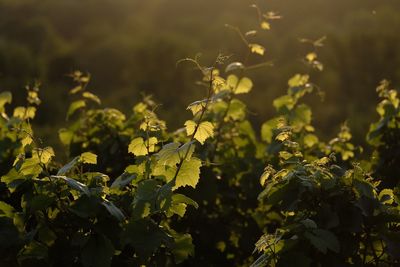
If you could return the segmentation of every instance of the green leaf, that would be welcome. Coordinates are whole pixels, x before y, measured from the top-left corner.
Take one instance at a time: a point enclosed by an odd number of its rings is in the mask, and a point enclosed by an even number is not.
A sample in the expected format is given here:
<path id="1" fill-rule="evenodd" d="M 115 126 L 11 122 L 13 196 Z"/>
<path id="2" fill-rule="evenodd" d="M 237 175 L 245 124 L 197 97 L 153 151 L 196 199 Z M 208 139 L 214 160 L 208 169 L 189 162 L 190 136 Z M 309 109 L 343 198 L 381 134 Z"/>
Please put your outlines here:
<path id="1" fill-rule="evenodd" d="M 127 185 L 131 183 L 131 181 L 135 179 L 137 176 L 137 174 L 131 174 L 126 172 L 124 173 L 113 181 L 110 188 L 116 188 L 121 189 Z"/>
<path id="2" fill-rule="evenodd" d="M 394 201 L 394 194 L 392 189 L 383 189 L 379 194 L 379 200 L 384 204 L 389 204 L 389 205 L 393 203 Z"/>
<path id="3" fill-rule="evenodd" d="M 194 256 L 194 246 L 192 243 L 192 238 L 190 234 L 182 234 L 184 235 L 179 235 L 175 238 L 175 242 L 172 250 L 173 256 L 174 254 L 175 263 L 178 264 L 182 262 L 190 256 Z"/>
<path id="4" fill-rule="evenodd" d="M 63 145 L 69 146 L 73 138 L 73 132 L 67 129 L 63 129 L 65 128 L 61 129 L 60 129 L 58 133 L 59 134 L 59 138 Z"/>
<path id="5" fill-rule="evenodd" d="M 265 51 L 265 48 L 262 46 L 258 44 L 252 43 L 248 45 L 250 46 L 249 47 L 252 53 L 255 53 L 260 55 L 264 55 Z"/>
<path id="6" fill-rule="evenodd" d="M 231 104 L 227 114 L 227 117 L 231 118 L 234 120 L 242 120 L 245 118 L 246 114 L 246 105 L 241 101 L 237 99 L 233 99 L 231 102 Z"/>
<path id="7" fill-rule="evenodd" d="M 319 141 L 317 136 L 313 134 L 308 134 L 304 137 L 303 141 L 304 139 L 304 145 L 309 148 L 313 147 L 314 145 L 318 144 Z"/>
<path id="8" fill-rule="evenodd" d="M 31 176 L 36 176 L 42 172 L 42 168 L 40 165 L 40 161 L 37 157 L 33 157 L 24 160 L 19 170 L 20 173 L 26 176 L 33 175 Z"/>
<path id="9" fill-rule="evenodd" d="M 93 153 L 89 152 L 85 152 L 81 154 L 80 157 L 79 161 L 83 163 L 90 164 L 97 164 L 97 155 Z"/>
<path id="10" fill-rule="evenodd" d="M 240 70 L 244 69 L 244 65 L 240 62 L 233 62 L 229 64 L 225 69 L 226 74 L 228 72 L 230 72 L 236 70 Z"/>
<path id="11" fill-rule="evenodd" d="M 55 154 L 53 148 L 49 147 L 46 147 L 42 149 L 40 148 L 34 149 L 33 154 L 36 157 L 38 157 L 40 162 L 44 164 L 46 164 L 50 162 L 51 158 L 55 156 Z"/>
<path id="12" fill-rule="evenodd" d="M 271 28 L 269 23 L 266 21 L 262 21 L 260 27 L 265 30 L 270 30 L 270 28 Z"/>
<path id="13" fill-rule="evenodd" d="M 14 212 L 14 208 L 10 205 L 2 201 L 0 201 L 0 217 L 6 216 L 5 217 L 13 218 Z"/>
<path id="14" fill-rule="evenodd" d="M 331 232 L 326 230 L 320 229 L 315 229 L 310 232 L 306 232 L 304 236 L 310 241 L 313 246 L 323 253 L 326 254 L 327 250 L 328 249 L 334 252 L 339 253 L 340 249 L 340 245 L 338 240 L 336 236 Z"/>
<path id="15" fill-rule="evenodd" d="M 30 200 L 28 204 L 30 208 L 31 211 L 34 212 L 39 210 L 43 210 L 50 206 L 54 201 L 54 198 L 47 195 L 41 194 L 37 195 L 36 195 L 32 198 Z"/>
<path id="16" fill-rule="evenodd" d="M 61 168 L 60 169 L 57 173 L 58 176 L 62 176 L 66 174 L 74 168 L 75 168 L 79 161 L 80 157 L 78 157 L 80 156 L 76 157 L 71 161 L 67 164 L 65 165 Z"/>
<path id="17" fill-rule="evenodd" d="M 170 246 L 173 240 L 163 229 L 152 221 L 145 219 L 135 221 L 131 221 L 127 226 L 122 236 L 124 243 L 128 243 L 134 247 L 137 254 L 142 257 L 147 257 L 151 255 L 159 248 L 164 245 Z"/>
<path id="18" fill-rule="evenodd" d="M 199 207 L 197 203 L 192 199 L 182 194 L 175 194 L 172 196 L 172 200 L 177 203 L 182 203 L 193 206 L 194 207 L 197 209 Z"/>
<path id="19" fill-rule="evenodd" d="M 65 181 L 70 187 L 87 195 L 91 194 L 90 193 L 88 187 L 84 184 L 73 179 L 65 176 L 51 176 L 54 178 L 61 179 Z"/>
<path id="20" fill-rule="evenodd" d="M 10 104 L 12 101 L 12 96 L 11 92 L 7 91 L 0 93 L 0 113 L 3 113 L 4 111 L 4 107 L 6 103 Z"/>
<path id="21" fill-rule="evenodd" d="M 271 143 L 274 133 L 274 131 L 277 127 L 279 123 L 279 118 L 274 118 L 264 123 L 261 128 L 261 136 L 262 140 L 268 143 Z"/>
<path id="22" fill-rule="evenodd" d="M 197 125 L 194 121 L 190 120 L 189 120 L 185 122 L 185 124 L 188 137 L 194 134 L 194 138 L 197 140 L 202 144 L 204 144 L 205 140 L 211 137 L 213 137 L 214 133 L 214 127 L 212 123 L 207 121 L 201 122 L 197 128 Z M 197 130 L 196 132 L 196 126 Z"/>
<path id="23" fill-rule="evenodd" d="M 180 148 L 180 143 L 176 142 L 175 142 L 164 145 L 162 148 L 156 155 L 158 158 L 160 164 L 163 165 L 173 166 L 180 162 L 180 157 L 178 151 L 179 146 Z"/>
<path id="24" fill-rule="evenodd" d="M 104 236 L 99 234 L 94 234 L 96 235 L 92 235 L 82 249 L 82 260 L 83 266 L 88 267 L 107 267 L 111 266 L 111 260 L 114 254 L 115 250 L 112 243 L 108 238 Z"/>
<path id="25" fill-rule="evenodd" d="M 310 76 L 306 75 L 297 74 L 291 78 L 288 82 L 289 87 L 298 87 L 306 85 L 309 79 L 309 77 Z"/>
<path id="26" fill-rule="evenodd" d="M 247 77 L 243 77 L 239 82 L 234 92 L 236 94 L 241 94 L 250 92 L 253 86 L 253 85 L 252 81 L 248 78 Z"/>
<path id="27" fill-rule="evenodd" d="M 194 188 L 195 188 L 200 178 L 200 168 L 202 164 L 200 159 L 194 158 L 194 157 L 189 160 L 187 160 L 183 161 L 182 165 L 176 178 L 175 185 L 173 188 L 174 190 L 180 187 L 185 186 L 190 186 Z"/>
<path id="28" fill-rule="evenodd" d="M 48 248 L 44 245 L 36 241 L 32 241 L 32 242 L 26 245 L 25 246 L 25 247 L 21 249 L 18 255 L 18 261 L 21 266 L 23 266 L 23 261 L 30 259 L 44 259 L 48 258 Z"/>
<path id="29" fill-rule="evenodd" d="M 143 156 L 148 154 L 148 151 L 146 146 L 142 137 L 140 137 L 133 139 L 130 143 L 128 148 L 128 152 L 133 154 L 137 156 Z"/>
<path id="30" fill-rule="evenodd" d="M 24 107 L 17 107 L 14 109 L 13 116 L 14 117 L 24 120 L 27 119 L 33 119 L 35 116 L 36 112 L 36 108 L 31 106 L 26 108 Z"/>
<path id="31" fill-rule="evenodd" d="M 105 199 L 102 200 L 102 204 L 107 210 L 107 211 L 119 221 L 123 221 L 125 220 L 125 216 L 120 209 L 116 207 L 113 203 Z"/>
<path id="32" fill-rule="evenodd" d="M 86 91 L 86 92 L 83 93 L 82 96 L 93 101 L 94 102 L 100 105 L 101 103 L 101 101 L 99 97 L 91 93 Z"/>
<path id="33" fill-rule="evenodd" d="M 273 101 L 273 106 L 277 109 L 275 110 L 279 111 L 284 107 L 285 107 L 289 110 L 293 109 L 294 106 L 296 102 L 294 98 L 293 100 L 293 97 L 289 95 L 285 95 L 278 98 Z"/>
<path id="34" fill-rule="evenodd" d="M 74 114 L 77 110 L 86 106 L 86 102 L 83 100 L 79 100 L 75 101 L 71 103 L 67 112 L 67 119 Z"/>
<path id="35" fill-rule="evenodd" d="M 204 100 L 199 100 L 201 101 L 196 101 L 190 104 L 187 108 L 187 110 L 191 110 L 192 114 L 195 115 L 199 112 L 203 110 L 204 109 L 206 105 L 206 101 Z"/>

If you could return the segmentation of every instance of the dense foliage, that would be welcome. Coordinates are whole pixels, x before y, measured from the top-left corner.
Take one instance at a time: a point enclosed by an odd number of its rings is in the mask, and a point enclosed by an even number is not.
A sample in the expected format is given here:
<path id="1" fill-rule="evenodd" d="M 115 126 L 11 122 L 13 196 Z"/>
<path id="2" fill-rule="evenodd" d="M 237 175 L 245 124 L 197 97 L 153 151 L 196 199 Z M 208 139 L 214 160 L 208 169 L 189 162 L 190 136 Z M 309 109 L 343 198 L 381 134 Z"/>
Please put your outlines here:
<path id="1" fill-rule="evenodd" d="M 326 142 L 322 141 L 312 123 L 312 110 L 303 100 L 311 94 L 323 96 L 321 89 L 311 81 L 312 72 L 323 70 L 323 64 L 318 60 L 317 49 L 323 45 L 324 38 L 315 41 L 305 40 L 310 50 L 302 60 L 309 69 L 308 73 L 294 75 L 289 79 L 287 93 L 272 102 L 278 114 L 264 123 L 258 133 L 249 121 L 246 105 L 239 98 L 253 89 L 253 81 L 247 76 L 249 71 L 269 64 L 261 61 L 255 65 L 249 64 L 249 56 L 263 55 L 266 49 L 253 38 L 257 31 L 268 31 L 273 21 L 281 16 L 272 12 L 262 13 L 258 6 L 253 6 L 258 13 L 259 29 L 244 33 L 238 28 L 230 26 L 246 48 L 244 60 L 231 62 L 229 56 L 219 55 L 211 66 L 202 66 L 197 58 L 188 58 L 178 62 L 193 64 L 201 75 L 199 85 L 205 88 L 205 97 L 187 106 L 192 115 L 177 131 L 168 131 L 167 124 L 156 115 L 160 107 L 149 97 L 134 105 L 129 115 L 116 109 L 103 107 L 100 98 L 90 91 L 90 76 L 77 70 L 70 75 L 76 85 L 69 91 L 71 102 L 66 113 L 66 125 L 57 132 L 65 150 L 56 152 L 35 134 L 31 124 L 41 103 L 37 84 L 27 87 L 26 106 L 16 106 L 10 113 L 11 92 L 0 93 L 0 262 L 2 266 L 172 266 L 183 263 L 192 266 L 393 266 L 400 265 L 400 206 L 399 173 L 400 99 L 387 81 L 382 81 L 377 90 L 382 100 L 378 105 L 379 121 L 372 124 L 367 139 L 373 151 L 370 156 L 351 143 L 352 135 L 346 123 L 341 126 L 336 137 Z"/>

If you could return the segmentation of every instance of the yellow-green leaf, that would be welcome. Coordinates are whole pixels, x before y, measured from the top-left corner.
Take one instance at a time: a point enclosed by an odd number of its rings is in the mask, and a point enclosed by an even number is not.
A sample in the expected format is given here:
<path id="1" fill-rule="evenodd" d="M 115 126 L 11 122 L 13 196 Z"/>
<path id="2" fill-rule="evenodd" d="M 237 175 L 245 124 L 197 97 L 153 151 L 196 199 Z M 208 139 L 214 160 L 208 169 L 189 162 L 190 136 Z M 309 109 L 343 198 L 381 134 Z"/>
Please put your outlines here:
<path id="1" fill-rule="evenodd" d="M 236 94 L 241 94 L 250 92 L 251 88 L 252 90 L 253 85 L 252 81 L 248 78 L 247 77 L 243 77 L 239 82 L 234 92 Z"/>
<path id="2" fill-rule="evenodd" d="M 85 152 L 80 155 L 80 160 L 82 163 L 91 164 L 97 164 L 97 155 L 93 153 L 89 152 Z"/>
<path id="3" fill-rule="evenodd" d="M 11 103 L 12 99 L 12 96 L 11 92 L 6 91 L 1 93 L 0 94 L 0 112 L 4 112 L 4 105 L 7 103 Z"/>
<path id="4" fill-rule="evenodd" d="M 39 158 L 40 162 L 44 164 L 47 164 L 50 160 L 51 158 L 55 156 L 54 150 L 50 147 L 46 147 L 42 149 L 40 148 L 35 149 L 33 156 Z"/>
<path id="5" fill-rule="evenodd" d="M 78 100 L 73 102 L 72 102 L 69 107 L 67 114 L 67 118 L 68 118 L 75 113 L 75 111 L 86 106 L 86 102 L 83 100 Z"/>
<path id="6" fill-rule="evenodd" d="M 92 93 L 88 92 L 84 92 L 83 94 L 83 98 L 84 97 L 93 101 L 94 102 L 95 102 L 100 105 L 101 103 L 101 102 L 100 98 Z"/>
<path id="7" fill-rule="evenodd" d="M 261 24 L 261 28 L 265 30 L 270 30 L 270 24 L 266 21 L 262 21 Z"/>
<path id="8" fill-rule="evenodd" d="M 288 82 L 289 87 L 298 87 L 303 86 L 308 82 L 309 78 L 309 76 L 307 75 L 303 75 L 297 74 L 291 78 Z"/>
<path id="9" fill-rule="evenodd" d="M 255 53 L 260 55 L 264 55 L 265 49 L 264 47 L 258 44 L 256 44 L 252 43 L 254 44 L 249 44 L 250 49 L 252 53 Z"/>
<path id="10" fill-rule="evenodd" d="M 214 127 L 211 122 L 205 121 L 206 122 L 201 122 L 197 128 L 197 125 L 194 121 L 190 120 L 189 120 L 185 122 L 185 124 L 188 137 L 194 134 L 194 138 L 197 140 L 202 144 L 204 144 L 205 140 L 210 137 L 214 136 Z M 196 132 L 196 126 L 197 130 Z"/>
<path id="11" fill-rule="evenodd" d="M 138 137 L 138 138 L 133 139 L 129 145 L 128 150 L 128 152 L 133 154 L 137 156 L 143 156 L 148 154 L 148 151 L 146 146 L 142 137 Z"/>
<path id="12" fill-rule="evenodd" d="M 177 176 L 174 188 L 174 190 L 180 187 L 185 186 L 190 186 L 194 188 L 195 188 L 199 180 L 200 176 L 200 174 L 201 160 L 193 157 L 189 160 L 184 160 Z"/>

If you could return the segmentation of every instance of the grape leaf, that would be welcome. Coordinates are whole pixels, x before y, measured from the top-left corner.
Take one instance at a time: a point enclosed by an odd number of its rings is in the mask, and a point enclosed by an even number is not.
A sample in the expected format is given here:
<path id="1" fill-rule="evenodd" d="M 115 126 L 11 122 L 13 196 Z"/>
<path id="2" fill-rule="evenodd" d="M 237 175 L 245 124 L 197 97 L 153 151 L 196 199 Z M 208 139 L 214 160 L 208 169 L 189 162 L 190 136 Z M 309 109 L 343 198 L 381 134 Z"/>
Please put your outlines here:
<path id="1" fill-rule="evenodd" d="M 185 122 L 185 124 L 188 137 L 194 134 L 194 138 L 197 140 L 202 144 L 204 144 L 205 140 L 210 137 L 214 136 L 214 127 L 211 122 L 205 121 L 206 122 L 201 122 L 197 128 L 197 125 L 194 121 L 190 120 L 189 120 Z M 197 130 L 196 132 L 196 126 Z"/>

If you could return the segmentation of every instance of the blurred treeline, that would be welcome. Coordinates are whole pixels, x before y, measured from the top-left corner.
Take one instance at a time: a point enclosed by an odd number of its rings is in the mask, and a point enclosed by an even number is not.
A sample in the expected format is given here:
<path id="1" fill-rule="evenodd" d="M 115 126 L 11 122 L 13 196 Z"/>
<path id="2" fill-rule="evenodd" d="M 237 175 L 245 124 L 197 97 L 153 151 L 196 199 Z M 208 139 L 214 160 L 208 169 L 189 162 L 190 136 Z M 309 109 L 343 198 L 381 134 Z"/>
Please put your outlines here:
<path id="1" fill-rule="evenodd" d="M 181 125 L 187 114 L 183 112 L 186 105 L 205 93 L 193 83 L 199 77 L 191 65 L 175 65 L 179 59 L 201 53 L 200 61 L 205 65 L 210 64 L 219 52 L 232 55 L 231 60 L 243 60 L 243 45 L 236 34 L 223 25 L 228 24 L 237 26 L 245 32 L 258 27 L 256 11 L 248 6 L 256 1 L 245 0 L 50 0 L 0 0 L 0 89 L 12 91 L 17 101 L 22 105 L 25 95 L 24 86 L 37 80 L 42 83 L 41 92 L 43 103 L 39 111 L 36 126 L 44 138 L 49 138 L 58 124 L 64 123 L 68 100 L 67 88 L 73 86 L 66 74 L 78 69 L 92 74 L 91 90 L 103 98 L 103 104 L 127 111 L 141 98 L 141 94 L 152 94 L 161 105 L 159 112 L 172 128 Z M 283 19 L 273 22 L 271 31 L 260 33 L 257 37 L 266 47 L 265 61 L 273 60 L 275 67 L 266 67 L 247 73 L 255 82 L 255 89 L 247 98 L 253 121 L 258 124 L 267 119 L 273 114 L 272 100 L 286 91 L 286 80 L 296 73 L 308 71 L 301 62 L 301 58 L 311 48 L 299 42 L 299 38 L 317 39 L 326 35 L 325 47 L 318 51 L 319 59 L 325 66 L 323 73 L 313 72 L 311 77 L 327 95 L 322 103 L 318 97 L 311 98 L 316 124 L 327 138 L 332 137 L 346 118 L 357 139 L 355 143 L 362 143 L 369 123 L 375 119 L 376 85 L 384 78 L 391 80 L 394 86 L 400 86 L 400 0 L 266 0 L 256 2 L 262 10 L 273 10 L 282 15 Z M 249 58 L 252 63 L 261 62 L 255 58 Z"/>

